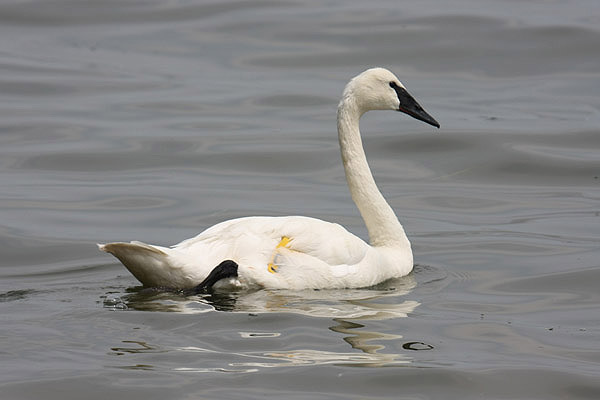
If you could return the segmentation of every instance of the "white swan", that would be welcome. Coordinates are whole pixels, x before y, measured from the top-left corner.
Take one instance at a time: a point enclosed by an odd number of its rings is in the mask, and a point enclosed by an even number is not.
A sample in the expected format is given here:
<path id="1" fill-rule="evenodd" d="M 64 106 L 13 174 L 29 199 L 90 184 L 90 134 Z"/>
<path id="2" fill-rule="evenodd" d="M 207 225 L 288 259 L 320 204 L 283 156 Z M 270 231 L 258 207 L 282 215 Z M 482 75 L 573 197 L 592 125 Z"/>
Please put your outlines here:
<path id="1" fill-rule="evenodd" d="M 207 290 L 230 290 L 260 288 L 293 289 L 359 288 L 369 286 L 410 273 L 413 267 L 413 257 L 410 243 L 397 217 L 378 189 L 369 168 L 362 144 L 359 129 L 359 118 L 366 112 L 372 110 L 397 110 L 439 128 L 439 123 L 420 106 L 391 72 L 382 68 L 372 68 L 351 79 L 344 90 L 337 112 L 337 126 L 342 158 L 349 189 L 368 229 L 370 245 L 337 224 L 300 216 L 274 217 L 247 217 L 226 221 L 209 228 L 195 237 L 168 248 L 136 242 L 100 244 L 99 249 L 115 255 L 143 285 L 189 289 L 196 293 Z"/>

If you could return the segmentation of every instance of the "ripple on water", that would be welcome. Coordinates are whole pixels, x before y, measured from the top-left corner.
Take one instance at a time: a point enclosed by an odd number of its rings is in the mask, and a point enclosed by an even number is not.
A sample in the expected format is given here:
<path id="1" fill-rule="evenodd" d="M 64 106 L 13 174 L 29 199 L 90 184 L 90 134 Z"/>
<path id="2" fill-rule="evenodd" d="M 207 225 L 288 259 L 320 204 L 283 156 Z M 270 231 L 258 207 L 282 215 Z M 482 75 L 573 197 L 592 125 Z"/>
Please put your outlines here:
<path id="1" fill-rule="evenodd" d="M 2 293 L 0 293 L 0 302 L 8 302 L 22 300 L 26 299 L 35 294 L 39 291 L 31 289 L 23 289 L 21 290 L 13 290 Z"/>

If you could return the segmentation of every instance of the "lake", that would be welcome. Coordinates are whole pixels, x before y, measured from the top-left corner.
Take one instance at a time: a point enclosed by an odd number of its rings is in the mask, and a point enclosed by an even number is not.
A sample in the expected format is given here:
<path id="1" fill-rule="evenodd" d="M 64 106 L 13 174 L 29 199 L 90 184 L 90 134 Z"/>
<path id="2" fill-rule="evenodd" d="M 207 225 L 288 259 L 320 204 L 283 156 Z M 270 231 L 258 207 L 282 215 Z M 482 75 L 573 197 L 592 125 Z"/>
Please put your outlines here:
<path id="1" fill-rule="evenodd" d="M 391 1 L 133 1 L 11 0 L 0 3 L 0 161 L 0 392 L 3 399 L 410 399 L 596 399 L 600 397 L 600 10 L 596 0 L 544 1 L 476 0 L 403 2 Z M 306 215 L 337 223 L 367 240 L 367 231 L 349 195 L 339 154 L 335 117 L 341 91 L 349 79 L 373 65 L 390 68 L 442 127 L 438 130 L 399 113 L 375 112 L 364 115 L 361 124 L 366 152 L 377 183 L 399 217 L 413 245 L 416 267 L 411 275 L 361 290 L 283 291 L 268 290 L 187 297 L 143 288 L 116 259 L 97 250 L 96 243 L 137 240 L 167 246 L 188 238 L 219 221 L 249 215 Z"/>

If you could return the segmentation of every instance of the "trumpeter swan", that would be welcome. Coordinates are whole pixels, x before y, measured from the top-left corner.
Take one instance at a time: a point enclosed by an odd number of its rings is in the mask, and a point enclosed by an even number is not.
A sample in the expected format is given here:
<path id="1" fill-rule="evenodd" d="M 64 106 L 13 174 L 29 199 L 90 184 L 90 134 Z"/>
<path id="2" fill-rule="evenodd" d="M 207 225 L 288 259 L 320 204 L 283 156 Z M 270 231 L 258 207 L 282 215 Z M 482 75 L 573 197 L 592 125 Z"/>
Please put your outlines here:
<path id="1" fill-rule="evenodd" d="M 194 293 L 215 289 L 230 290 L 258 288 L 293 289 L 359 288 L 369 286 L 410 273 L 413 267 L 413 257 L 410 243 L 397 217 L 376 186 L 363 149 L 359 128 L 359 119 L 366 112 L 372 110 L 397 110 L 439 128 L 438 122 L 425 111 L 391 72 L 382 68 L 373 68 L 365 71 L 352 79 L 345 88 L 337 112 L 337 128 L 343 164 L 351 196 L 359 210 L 368 230 L 370 244 L 364 241 L 337 224 L 301 216 L 273 217 L 246 217 L 223 222 L 209 228 L 195 237 L 168 248 L 138 242 L 102 244 L 98 248 L 117 257 L 143 285 L 187 289 Z"/>

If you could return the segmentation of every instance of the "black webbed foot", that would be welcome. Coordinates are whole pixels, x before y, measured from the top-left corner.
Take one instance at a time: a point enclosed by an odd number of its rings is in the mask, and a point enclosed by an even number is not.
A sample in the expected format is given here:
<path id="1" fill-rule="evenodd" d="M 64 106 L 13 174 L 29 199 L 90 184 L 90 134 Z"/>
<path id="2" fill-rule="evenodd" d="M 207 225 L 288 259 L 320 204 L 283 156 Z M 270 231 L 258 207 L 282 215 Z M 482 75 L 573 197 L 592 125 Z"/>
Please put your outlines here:
<path id="1" fill-rule="evenodd" d="M 215 283 L 222 279 L 238 276 L 238 264 L 231 260 L 225 260 L 215 267 L 205 279 L 199 284 L 196 287 L 182 291 L 184 295 L 193 295 L 203 293 L 208 293 L 212 292 L 213 286 Z"/>

